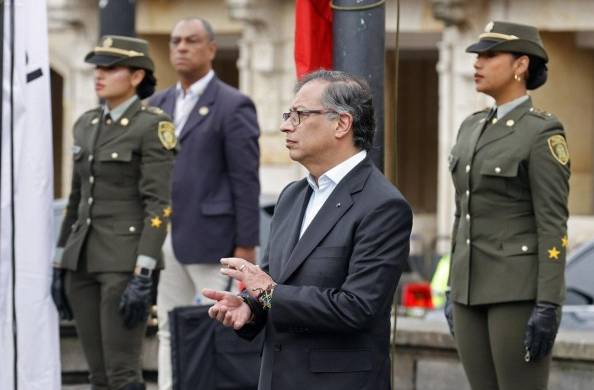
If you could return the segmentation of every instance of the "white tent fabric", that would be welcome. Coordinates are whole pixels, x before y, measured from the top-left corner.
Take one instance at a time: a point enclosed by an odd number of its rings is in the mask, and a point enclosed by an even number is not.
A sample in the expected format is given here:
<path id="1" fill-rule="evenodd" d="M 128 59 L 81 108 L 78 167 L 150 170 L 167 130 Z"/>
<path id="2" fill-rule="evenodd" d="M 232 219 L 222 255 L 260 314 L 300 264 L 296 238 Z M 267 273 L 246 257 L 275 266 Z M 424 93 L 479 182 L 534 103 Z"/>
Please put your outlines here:
<path id="1" fill-rule="evenodd" d="M 48 59 L 47 5 L 45 0 L 4 0 L 0 4 L 4 9 L 2 96 L 2 130 L 0 200 L 0 389 L 5 390 L 60 389 L 59 331 L 57 313 L 50 296 L 51 266 L 53 247 L 52 201 L 53 197 L 52 130 L 50 99 L 50 77 Z M 18 380 L 14 378 L 15 356 Z M 16 322 L 13 313 L 13 297 L 16 310 Z M 13 272 L 16 278 L 13 290 Z M 13 270 L 13 250 L 15 266 Z M 14 342 L 16 329 L 16 349 Z"/>

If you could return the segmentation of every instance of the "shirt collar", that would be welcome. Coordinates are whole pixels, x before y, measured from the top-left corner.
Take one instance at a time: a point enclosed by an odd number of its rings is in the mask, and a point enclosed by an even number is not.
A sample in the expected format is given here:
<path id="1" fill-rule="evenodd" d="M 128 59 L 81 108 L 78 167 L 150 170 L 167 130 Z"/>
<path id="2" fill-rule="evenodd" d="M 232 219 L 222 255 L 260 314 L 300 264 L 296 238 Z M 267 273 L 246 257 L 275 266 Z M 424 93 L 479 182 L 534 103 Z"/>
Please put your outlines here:
<path id="1" fill-rule="evenodd" d="M 214 72 L 211 68 L 207 74 L 198 80 L 189 87 L 185 95 L 195 96 L 199 96 L 203 93 L 211 79 L 214 77 Z M 177 96 L 184 96 L 183 93 L 184 92 L 180 82 L 176 83 L 176 92 Z"/>
<path id="2" fill-rule="evenodd" d="M 329 170 L 320 176 L 317 183 L 314 177 L 310 174 L 306 177 L 309 184 L 314 191 L 331 183 L 338 185 L 343 178 L 357 165 L 364 160 L 367 154 L 366 150 L 362 150 Z"/>
<path id="3" fill-rule="evenodd" d="M 110 114 L 111 119 L 115 122 L 119 120 L 119 119 L 130 106 L 138 99 L 138 95 L 134 95 L 128 99 L 114 108 L 110 110 L 106 103 L 104 106 L 104 115 Z"/>
<path id="4" fill-rule="evenodd" d="M 528 95 L 524 95 L 511 101 L 496 107 L 497 109 L 497 118 L 499 119 L 505 116 L 506 115 L 518 106 L 527 100 L 528 100 L 529 96 Z"/>

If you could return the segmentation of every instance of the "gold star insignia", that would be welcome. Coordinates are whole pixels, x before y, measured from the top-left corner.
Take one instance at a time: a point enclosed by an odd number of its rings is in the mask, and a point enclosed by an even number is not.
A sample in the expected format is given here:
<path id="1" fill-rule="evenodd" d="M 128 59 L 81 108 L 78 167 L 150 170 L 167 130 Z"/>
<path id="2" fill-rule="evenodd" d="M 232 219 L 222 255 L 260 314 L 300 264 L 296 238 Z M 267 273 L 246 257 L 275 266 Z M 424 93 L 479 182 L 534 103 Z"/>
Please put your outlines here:
<path id="1" fill-rule="evenodd" d="M 151 219 L 151 227 L 158 228 L 159 228 L 162 223 L 161 219 L 157 216 L 156 216 Z"/>
<path id="2" fill-rule="evenodd" d="M 163 216 L 166 217 L 170 217 L 172 214 L 172 208 L 169 206 L 163 209 Z"/>
<path id="3" fill-rule="evenodd" d="M 550 259 L 558 260 L 559 258 L 560 252 L 556 249 L 558 248 L 554 247 L 553 248 L 548 250 L 548 254 Z"/>
<path id="4" fill-rule="evenodd" d="M 569 243 L 568 238 L 568 237 L 566 234 L 565 236 L 561 238 L 561 243 L 563 244 L 561 244 L 563 248 L 567 248 Z"/>

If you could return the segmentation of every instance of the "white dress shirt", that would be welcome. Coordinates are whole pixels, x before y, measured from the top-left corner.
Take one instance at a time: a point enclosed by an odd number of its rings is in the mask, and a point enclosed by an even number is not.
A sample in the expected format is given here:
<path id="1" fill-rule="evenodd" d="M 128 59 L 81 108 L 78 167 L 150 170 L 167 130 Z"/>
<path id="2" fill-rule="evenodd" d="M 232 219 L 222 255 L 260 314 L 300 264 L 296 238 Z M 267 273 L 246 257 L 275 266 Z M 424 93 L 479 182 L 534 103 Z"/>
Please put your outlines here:
<path id="1" fill-rule="evenodd" d="M 174 118 L 175 130 L 176 136 L 178 136 L 186 123 L 192 110 L 195 106 L 198 100 L 210 81 L 214 76 L 214 71 L 210 70 L 206 75 L 193 84 L 185 92 L 183 89 L 180 82 L 177 83 L 176 88 L 176 100 Z"/>
<path id="2" fill-rule="evenodd" d="M 358 164 L 365 158 L 367 153 L 364 149 L 326 172 L 319 177 L 317 183 L 311 174 L 307 176 L 307 180 L 313 191 L 309 200 L 303 219 L 299 237 L 301 238 L 305 231 L 336 187 L 345 176 Z"/>

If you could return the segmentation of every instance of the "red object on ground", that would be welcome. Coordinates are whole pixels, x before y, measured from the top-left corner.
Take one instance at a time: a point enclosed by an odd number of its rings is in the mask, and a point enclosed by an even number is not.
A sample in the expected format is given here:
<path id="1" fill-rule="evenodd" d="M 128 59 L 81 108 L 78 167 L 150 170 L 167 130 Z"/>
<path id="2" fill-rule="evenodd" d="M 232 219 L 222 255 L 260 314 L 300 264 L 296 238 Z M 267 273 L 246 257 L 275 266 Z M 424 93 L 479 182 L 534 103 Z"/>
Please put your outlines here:
<path id="1" fill-rule="evenodd" d="M 298 79 L 307 73 L 321 68 L 326 69 L 332 69 L 332 52 L 333 48 L 332 29 L 332 11 L 329 0 L 297 0 L 295 11 L 295 48 L 294 52 L 297 75 Z"/>
<path id="2" fill-rule="evenodd" d="M 431 287 L 429 283 L 423 282 L 419 282 L 417 283 L 408 283 L 403 286 L 402 295 L 402 306 L 406 308 L 419 308 L 432 309 L 433 305 L 431 295 Z"/>

